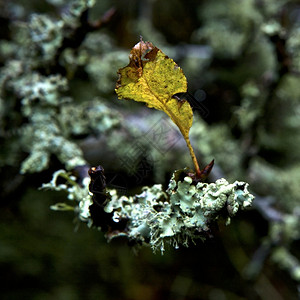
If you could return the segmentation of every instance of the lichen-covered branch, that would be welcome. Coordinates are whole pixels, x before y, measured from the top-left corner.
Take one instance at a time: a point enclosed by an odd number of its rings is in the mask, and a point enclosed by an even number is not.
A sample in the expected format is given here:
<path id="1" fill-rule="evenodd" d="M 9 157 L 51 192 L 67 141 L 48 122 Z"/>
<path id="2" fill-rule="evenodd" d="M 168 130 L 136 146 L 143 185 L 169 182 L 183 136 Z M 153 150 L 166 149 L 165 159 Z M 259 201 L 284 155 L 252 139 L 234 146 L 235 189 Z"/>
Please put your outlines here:
<path id="1" fill-rule="evenodd" d="M 68 171 L 78 166 L 87 164 L 83 151 L 76 140 L 92 135 L 96 136 L 109 131 L 120 124 L 118 112 L 113 112 L 97 95 L 88 95 L 88 98 L 78 97 L 73 89 L 71 80 L 76 69 L 86 62 L 86 48 L 83 47 L 82 53 L 74 54 L 82 44 L 90 32 L 100 28 L 109 21 L 115 10 L 109 10 L 99 22 L 89 23 L 87 15 L 90 8 L 94 5 L 96 1 L 84 0 L 73 0 L 61 12 L 56 19 L 45 14 L 31 14 L 27 22 L 12 22 L 12 30 L 14 34 L 11 40 L 3 43 L 0 48 L 0 53 L 4 55 L 5 59 L 0 69 L 0 109 L 1 113 L 0 134 L 2 149 L 0 156 L 0 166 L 6 165 L 14 165 L 21 166 L 20 170 L 22 174 L 40 172 L 49 168 L 51 156 L 56 157 Z"/>
<path id="2" fill-rule="evenodd" d="M 177 248 L 181 245 L 187 246 L 198 239 L 205 240 L 210 234 L 210 226 L 219 219 L 224 219 L 227 225 L 240 209 L 250 208 L 254 196 L 248 192 L 248 183 L 236 181 L 232 185 L 222 178 L 213 183 L 193 182 L 192 177 L 186 176 L 184 170 L 175 171 L 166 190 L 159 184 L 143 188 L 141 193 L 135 196 L 119 196 L 115 190 L 107 190 L 103 168 L 99 167 L 90 169 L 91 182 L 89 186 L 91 194 L 88 193 L 87 184 L 85 180 L 81 188 L 65 171 L 59 171 L 55 173 L 52 181 L 48 184 L 44 184 L 42 188 L 50 188 L 56 190 L 67 190 L 69 200 L 78 200 L 74 204 L 74 209 L 80 219 L 95 227 L 100 227 L 105 233 L 108 240 L 120 236 L 127 236 L 131 243 L 150 245 L 154 252 L 159 249 L 163 253 L 165 249 L 165 244 L 169 244 Z M 53 209 L 69 210 L 69 206 L 64 204 L 57 204 Z M 57 184 L 57 176 L 65 177 L 66 184 Z"/>

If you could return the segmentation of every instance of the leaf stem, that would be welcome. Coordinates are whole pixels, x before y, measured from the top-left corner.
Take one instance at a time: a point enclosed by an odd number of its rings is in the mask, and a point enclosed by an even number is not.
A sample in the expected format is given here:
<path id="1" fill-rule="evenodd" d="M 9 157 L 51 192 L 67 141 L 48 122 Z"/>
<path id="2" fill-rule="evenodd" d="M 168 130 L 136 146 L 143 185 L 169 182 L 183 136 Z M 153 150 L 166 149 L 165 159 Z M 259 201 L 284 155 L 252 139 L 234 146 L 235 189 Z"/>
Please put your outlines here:
<path id="1" fill-rule="evenodd" d="M 186 138 L 186 143 L 189 149 L 191 157 L 195 167 L 195 170 L 197 177 L 200 177 L 201 174 L 197 159 L 191 144 L 189 138 Z"/>

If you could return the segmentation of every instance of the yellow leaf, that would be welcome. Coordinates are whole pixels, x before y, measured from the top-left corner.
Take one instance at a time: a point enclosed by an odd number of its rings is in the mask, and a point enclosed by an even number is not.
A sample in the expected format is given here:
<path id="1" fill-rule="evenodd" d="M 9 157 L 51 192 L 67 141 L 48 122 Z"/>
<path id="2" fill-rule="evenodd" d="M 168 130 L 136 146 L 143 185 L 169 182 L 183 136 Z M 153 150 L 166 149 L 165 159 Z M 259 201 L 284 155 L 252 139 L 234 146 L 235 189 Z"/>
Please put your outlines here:
<path id="1" fill-rule="evenodd" d="M 192 125 L 193 119 L 193 112 L 190 104 L 186 101 L 179 101 L 172 97 L 174 94 L 187 92 L 187 80 L 181 69 L 172 59 L 167 56 L 159 49 L 149 42 L 144 42 L 142 40 L 132 48 L 129 57 L 130 61 L 128 65 L 118 71 L 119 77 L 116 87 L 116 92 L 119 99 L 131 99 L 140 102 L 144 102 L 148 107 L 157 109 L 165 112 L 178 127 L 187 143 L 189 149 L 198 175 L 199 169 L 198 164 L 189 140 L 189 131 Z"/>

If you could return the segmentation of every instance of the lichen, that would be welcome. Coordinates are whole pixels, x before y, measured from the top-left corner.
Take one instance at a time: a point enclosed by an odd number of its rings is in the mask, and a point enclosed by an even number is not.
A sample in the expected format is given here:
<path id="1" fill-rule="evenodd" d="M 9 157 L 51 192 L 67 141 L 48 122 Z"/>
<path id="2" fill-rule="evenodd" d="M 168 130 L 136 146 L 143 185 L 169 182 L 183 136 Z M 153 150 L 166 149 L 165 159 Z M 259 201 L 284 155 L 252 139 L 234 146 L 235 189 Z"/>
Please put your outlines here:
<path id="1" fill-rule="evenodd" d="M 3 143 L 3 153 L 0 158 L 0 164 L 21 165 L 20 173 L 31 173 L 43 171 L 49 166 L 51 154 L 56 156 L 65 166 L 69 170 L 79 165 L 87 164 L 81 148 L 74 140 L 91 134 L 96 135 L 107 132 L 119 125 L 119 114 L 105 105 L 102 100 L 91 94 L 86 95 L 78 92 L 84 89 L 80 84 L 74 92 L 74 85 L 71 81 L 75 72 L 87 62 L 89 48 L 86 44 L 80 48 L 80 43 L 73 48 L 70 43 L 82 21 L 81 16 L 96 3 L 91 0 L 75 0 L 69 2 L 61 11 L 61 15 L 40 14 L 36 13 L 30 15 L 27 21 L 11 23 L 12 39 L 1 44 L 0 51 L 5 57 L 0 74 L 0 108 L 1 112 L 0 133 L 5 139 Z M 20 161 L 20 157 L 26 157 L 24 161 Z M 84 41 L 84 35 L 79 37 Z M 27 157 L 22 152 L 28 153 Z M 55 5 L 61 5 L 58 1 Z M 112 84 L 115 79 L 111 79 Z"/>
<path id="2" fill-rule="evenodd" d="M 277 200 L 277 204 L 286 212 L 292 213 L 295 208 L 299 207 L 299 197 L 300 189 L 299 185 L 300 175 L 300 165 L 298 164 L 284 168 L 275 167 L 263 160 L 255 159 L 251 164 L 250 170 L 251 184 L 256 186 L 257 192 L 262 195 L 268 195 L 271 190 L 273 195 Z M 264 181 L 263 185 L 259 184 Z"/>
<path id="3" fill-rule="evenodd" d="M 247 81 L 241 88 L 242 100 L 240 106 L 236 107 L 234 111 L 236 115 L 238 120 L 238 124 L 243 131 L 245 131 L 252 126 L 253 126 L 255 121 L 260 117 L 262 113 L 262 109 L 264 102 L 265 96 L 263 92 L 257 83 L 252 81 Z"/>
<path id="4" fill-rule="evenodd" d="M 282 222 L 272 222 L 269 231 L 269 239 L 271 244 L 275 245 L 274 249 L 271 255 L 271 259 L 274 263 L 278 264 L 280 268 L 289 272 L 291 277 L 295 280 L 299 282 L 300 280 L 300 264 L 299 259 L 290 252 L 290 247 L 292 243 L 300 238 L 300 229 L 299 208 L 295 208 L 291 214 L 284 214 L 282 217 Z"/>
<path id="5" fill-rule="evenodd" d="M 69 26 L 74 27 L 78 26 L 79 22 L 79 19 L 83 12 L 90 8 L 94 6 L 96 2 L 95 0 L 74 0 L 76 1 L 71 1 L 68 8 L 69 8 L 62 16 L 63 21 Z"/>
<path id="6" fill-rule="evenodd" d="M 101 56 L 94 56 L 90 58 L 88 63 L 85 68 L 87 72 L 90 76 L 93 81 L 95 81 L 96 85 L 98 89 L 101 93 L 107 93 L 113 90 L 115 85 L 114 81 L 116 76 L 114 72 L 128 61 L 128 55 L 123 51 L 115 51 L 108 53 Z"/>
<path id="7" fill-rule="evenodd" d="M 169 173 L 190 163 L 183 140 L 177 139 L 176 130 L 168 130 L 164 140 L 168 147 L 157 147 L 149 135 L 156 125 L 165 123 L 161 115 L 149 116 L 137 106 L 126 106 L 115 102 L 113 92 L 117 69 L 127 62 L 128 43 L 141 34 L 147 40 L 153 41 L 179 62 L 188 78 L 189 93 L 201 88 L 207 96 L 202 103 L 207 106 L 210 115 L 203 121 L 195 117 L 190 139 L 203 165 L 215 158 L 216 163 L 212 173 L 212 177 L 225 177 L 228 182 L 222 180 L 211 183 L 193 183 L 188 177 L 171 179 L 167 192 L 160 184 L 145 188 L 136 196 L 119 196 L 115 190 L 110 189 L 111 200 L 107 203 L 106 211 L 113 214 L 113 223 L 130 217 L 129 232 L 115 232 L 115 236 L 126 235 L 134 242 L 151 245 L 156 251 L 168 244 L 178 247 L 206 237 L 211 234 L 212 222 L 224 218 L 228 224 L 233 215 L 250 202 L 243 183 L 228 184 L 238 178 L 248 182 L 257 196 L 256 203 L 263 202 L 265 197 L 273 201 L 259 217 L 259 223 L 270 229 L 267 235 L 263 229 L 258 232 L 259 238 L 269 242 L 269 260 L 290 274 L 293 279 L 299 282 L 299 256 L 295 250 L 299 237 L 300 126 L 299 81 L 300 59 L 300 33 L 295 2 L 286 0 L 242 1 L 226 0 L 190 2 L 188 6 L 169 5 L 167 1 L 148 1 L 147 7 L 137 2 L 124 11 L 122 2 L 114 2 L 119 15 L 102 31 L 100 17 L 112 1 L 74 0 L 46 0 L 38 3 L 27 1 L 1 1 L 0 81 L 0 166 L 5 178 L 1 187 L 4 194 L 16 191 L 22 179 L 26 178 L 27 188 L 31 183 L 29 173 L 47 171 L 48 166 L 70 170 L 79 165 L 99 161 L 109 167 L 108 172 L 123 176 L 126 195 L 128 186 L 135 186 L 135 192 L 142 184 L 135 175 L 142 157 L 151 163 L 150 175 L 144 181 L 164 183 Z M 90 212 L 92 197 L 88 191 L 88 180 L 80 184 L 67 171 L 59 171 L 49 188 L 67 192 L 70 201 L 51 207 L 60 210 L 71 210 L 82 221 L 94 227 Z M 251 212 L 241 223 L 247 222 L 249 227 L 254 227 Z M 185 7 L 180 12 L 173 14 L 177 7 Z M 168 14 L 159 9 L 162 2 Z M 161 126 L 156 133 L 170 128 Z M 12 176 L 20 171 L 25 175 Z M 144 168 L 142 176 L 150 170 Z M 121 26 L 123 30 L 113 31 Z M 107 239 L 114 237 L 107 233 Z M 254 265 L 258 256 L 254 255 Z M 275 267 L 268 264 L 267 269 Z"/>
<path id="8" fill-rule="evenodd" d="M 68 194 L 67 199 L 73 202 L 72 205 L 65 203 L 57 203 L 51 206 L 51 209 L 61 211 L 73 211 L 80 220 L 87 223 L 88 227 L 92 225 L 92 222 L 90 218 L 89 207 L 92 203 L 90 194 L 88 190 L 88 186 L 90 181 L 87 176 L 79 185 L 76 181 L 76 177 L 72 175 L 64 170 L 57 170 L 53 175 L 52 180 L 48 183 L 42 185 L 41 189 L 46 190 L 48 189 L 56 191 L 64 191 Z M 66 181 L 63 183 L 59 183 L 63 178 Z"/>
<path id="9" fill-rule="evenodd" d="M 190 177 L 186 177 L 181 181 L 176 181 L 174 173 L 169 185 L 169 188 L 164 192 L 161 185 L 154 185 L 152 188 L 146 187 L 141 194 L 131 198 L 125 197 L 118 198 L 114 195 L 106 207 L 107 211 L 114 212 L 116 220 L 125 217 L 131 220 L 128 226 L 128 237 L 135 240 L 137 239 L 149 244 L 154 251 L 160 249 L 163 253 L 165 244 L 169 244 L 177 248 L 181 245 L 188 246 L 189 241 L 193 241 L 199 238 L 205 240 L 211 224 L 223 215 L 223 211 L 227 211 L 225 215 L 228 222 L 232 216 L 236 214 L 239 209 L 243 209 L 250 206 L 254 197 L 247 190 L 248 184 L 240 182 L 230 184 L 224 179 L 217 180 L 215 183 L 199 183 L 195 186 Z"/>
<path id="10" fill-rule="evenodd" d="M 132 241 L 138 244 L 150 245 L 154 252 L 158 250 L 165 251 L 165 244 L 169 244 L 177 248 L 181 245 L 188 247 L 190 241 L 194 241 L 198 239 L 205 240 L 209 233 L 211 223 L 225 217 L 227 225 L 240 209 L 245 209 L 251 206 L 254 196 L 248 192 L 248 183 L 237 181 L 230 185 L 225 179 L 220 179 L 213 183 L 199 183 L 195 185 L 190 177 L 186 177 L 182 180 L 177 179 L 184 170 L 178 170 L 173 174 L 166 192 L 159 183 L 150 187 L 144 187 L 139 195 L 131 196 L 118 196 L 116 190 L 112 189 L 107 190 L 110 196 L 104 208 L 105 213 L 112 215 L 112 220 L 117 223 L 123 220 L 128 220 L 126 231 L 116 231 L 107 233 L 107 240 L 120 236 L 126 236 Z M 58 191 L 65 190 L 68 194 L 68 199 L 77 201 L 78 209 L 74 208 L 80 220 L 93 226 L 93 220 L 88 209 L 93 202 L 91 194 L 87 192 L 88 181 L 84 181 L 81 186 L 63 170 L 54 173 L 52 181 L 41 187 Z M 68 205 L 59 203 L 51 208 L 58 210 L 69 210 Z M 58 184 L 56 179 L 60 176 L 66 179 L 66 183 Z"/>
<path id="11" fill-rule="evenodd" d="M 194 35 L 194 39 L 198 41 L 205 40 L 212 48 L 216 56 L 224 58 L 233 58 L 241 54 L 243 48 L 247 41 L 248 35 L 251 31 L 253 24 L 261 22 L 261 17 L 256 10 L 254 1 L 250 0 L 239 2 L 231 0 L 222 1 L 206 2 L 204 6 L 199 9 L 199 13 L 204 21 L 204 26 L 199 29 Z"/>
<path id="12" fill-rule="evenodd" d="M 32 14 L 28 26 L 30 38 L 26 41 L 32 41 L 28 49 L 31 53 L 45 61 L 49 61 L 53 59 L 59 47 L 61 46 L 63 38 L 62 31 L 64 24 L 62 20 L 53 20 L 48 16 L 46 15 Z"/>
<path id="13" fill-rule="evenodd" d="M 228 126 L 221 124 L 216 124 L 211 126 L 207 126 L 201 119 L 197 119 L 191 130 L 191 136 L 192 140 L 194 140 L 196 144 L 201 144 L 201 148 L 199 149 L 203 157 L 204 161 L 208 161 L 212 156 L 220 165 L 225 173 L 231 178 L 235 178 L 239 177 L 241 173 L 240 166 L 242 151 L 237 142 L 233 137 Z"/>

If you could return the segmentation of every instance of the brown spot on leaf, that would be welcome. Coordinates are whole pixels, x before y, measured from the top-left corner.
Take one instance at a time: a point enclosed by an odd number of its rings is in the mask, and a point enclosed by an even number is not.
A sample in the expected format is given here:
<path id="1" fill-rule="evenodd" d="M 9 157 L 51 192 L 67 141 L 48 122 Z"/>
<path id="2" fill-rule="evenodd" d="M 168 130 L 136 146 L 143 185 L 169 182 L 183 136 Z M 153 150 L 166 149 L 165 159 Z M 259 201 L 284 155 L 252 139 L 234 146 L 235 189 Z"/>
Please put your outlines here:
<path id="1" fill-rule="evenodd" d="M 157 52 L 160 50 L 156 47 L 153 49 L 144 56 L 144 57 L 150 61 L 154 61 L 157 55 Z"/>

